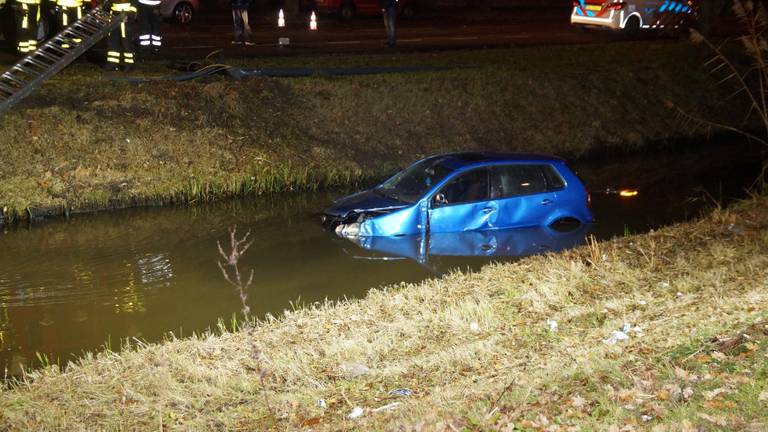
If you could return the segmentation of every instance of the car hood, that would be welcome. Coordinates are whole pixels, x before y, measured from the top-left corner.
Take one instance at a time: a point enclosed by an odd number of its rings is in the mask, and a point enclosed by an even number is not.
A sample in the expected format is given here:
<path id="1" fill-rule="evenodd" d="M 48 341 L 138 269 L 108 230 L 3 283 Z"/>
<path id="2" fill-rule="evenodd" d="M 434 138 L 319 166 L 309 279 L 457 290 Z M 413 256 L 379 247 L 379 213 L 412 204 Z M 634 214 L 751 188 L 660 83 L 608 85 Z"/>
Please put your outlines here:
<path id="1" fill-rule="evenodd" d="M 381 212 L 390 211 L 406 207 L 412 204 L 397 200 L 393 198 L 387 197 L 372 190 L 368 190 L 341 198 L 333 203 L 331 206 L 325 209 L 324 213 L 336 216 L 344 216 L 353 211 L 366 211 Z"/>

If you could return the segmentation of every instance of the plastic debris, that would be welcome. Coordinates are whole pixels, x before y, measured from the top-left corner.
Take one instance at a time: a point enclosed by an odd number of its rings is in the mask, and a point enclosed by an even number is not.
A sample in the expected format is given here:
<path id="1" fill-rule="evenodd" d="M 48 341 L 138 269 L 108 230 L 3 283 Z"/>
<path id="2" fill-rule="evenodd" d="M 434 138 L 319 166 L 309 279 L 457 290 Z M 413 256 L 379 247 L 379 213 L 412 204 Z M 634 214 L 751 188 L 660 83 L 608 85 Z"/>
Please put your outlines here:
<path id="1" fill-rule="evenodd" d="M 327 408 L 327 404 L 325 400 L 323 399 L 318 399 L 317 404 L 317 406 L 324 409 Z"/>
<path id="2" fill-rule="evenodd" d="M 381 411 L 390 410 L 400 405 L 402 403 L 398 402 L 394 402 L 389 404 L 388 404 L 378 408 L 372 410 L 372 412 L 377 412 Z"/>
<path id="3" fill-rule="evenodd" d="M 359 417 L 363 415 L 365 413 L 364 412 L 363 408 L 359 407 L 355 407 L 350 413 L 347 417 L 350 419 L 354 419 Z"/>
<path id="4" fill-rule="evenodd" d="M 613 331 L 608 338 L 603 340 L 603 343 L 607 345 L 614 345 L 618 342 L 630 339 L 630 334 L 634 333 L 637 336 L 642 336 L 643 332 L 642 328 L 638 326 L 633 326 L 628 323 L 624 323 L 620 330 Z"/>
<path id="5" fill-rule="evenodd" d="M 407 388 L 399 388 L 397 389 L 392 390 L 388 393 L 391 395 L 398 396 L 411 396 L 413 393 L 413 391 Z"/>
<path id="6" fill-rule="evenodd" d="M 473 333 L 478 333 L 480 330 L 479 325 L 478 323 L 473 321 L 473 322 L 470 323 L 470 331 Z"/>
<path id="7" fill-rule="evenodd" d="M 558 324 L 556 320 L 548 319 L 546 322 L 549 330 L 550 332 L 554 332 L 557 331 L 558 325 Z"/>
<path id="8" fill-rule="evenodd" d="M 651 422 L 649 421 L 653 420 L 653 416 L 647 415 L 643 414 L 645 415 L 641 415 L 641 420 L 644 422 Z"/>
<path id="9" fill-rule="evenodd" d="M 608 339 L 603 339 L 603 343 L 607 345 L 613 345 L 620 341 L 627 340 L 629 339 L 629 337 L 625 332 L 618 330 L 620 331 L 613 331 L 609 337 Z"/>

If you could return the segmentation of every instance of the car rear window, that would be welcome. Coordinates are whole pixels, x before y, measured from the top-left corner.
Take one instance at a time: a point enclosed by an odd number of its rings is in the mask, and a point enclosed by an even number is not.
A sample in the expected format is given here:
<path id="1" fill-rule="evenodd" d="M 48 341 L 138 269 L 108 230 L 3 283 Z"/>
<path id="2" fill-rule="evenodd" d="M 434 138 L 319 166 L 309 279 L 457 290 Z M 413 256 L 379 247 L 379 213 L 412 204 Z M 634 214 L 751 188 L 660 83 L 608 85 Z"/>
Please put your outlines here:
<path id="1" fill-rule="evenodd" d="M 565 187 L 565 183 L 557 170 L 553 166 L 549 165 L 542 165 L 541 167 L 547 182 L 547 190 L 553 190 L 560 189 Z"/>

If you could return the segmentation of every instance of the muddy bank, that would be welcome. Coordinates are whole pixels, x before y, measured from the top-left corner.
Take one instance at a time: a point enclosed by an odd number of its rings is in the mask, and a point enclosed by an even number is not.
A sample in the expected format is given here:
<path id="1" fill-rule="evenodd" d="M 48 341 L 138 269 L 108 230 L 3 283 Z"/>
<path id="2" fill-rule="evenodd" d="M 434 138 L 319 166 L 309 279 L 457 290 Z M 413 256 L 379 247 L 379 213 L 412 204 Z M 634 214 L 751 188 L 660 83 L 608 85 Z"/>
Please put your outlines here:
<path id="1" fill-rule="evenodd" d="M 454 69 L 431 72 L 352 77 L 258 78 L 235 82 L 221 77 L 186 83 L 162 82 L 140 84 L 112 81 L 87 63 L 72 66 L 11 112 L 1 117 L 0 207 L 6 219 L 153 203 L 192 202 L 245 194 L 255 194 L 341 185 L 384 174 L 427 154 L 458 150 L 532 151 L 582 159 L 594 152 L 635 152 L 651 142 L 662 143 L 701 133 L 676 117 L 663 101 L 671 101 L 698 115 L 731 124 L 743 118 L 737 100 L 719 98 L 702 66 L 706 53 L 686 43 L 623 43 L 603 45 L 368 56 L 326 56 L 228 61 L 243 67 L 435 66 Z M 167 73 L 161 64 L 145 64 L 143 75 Z"/>

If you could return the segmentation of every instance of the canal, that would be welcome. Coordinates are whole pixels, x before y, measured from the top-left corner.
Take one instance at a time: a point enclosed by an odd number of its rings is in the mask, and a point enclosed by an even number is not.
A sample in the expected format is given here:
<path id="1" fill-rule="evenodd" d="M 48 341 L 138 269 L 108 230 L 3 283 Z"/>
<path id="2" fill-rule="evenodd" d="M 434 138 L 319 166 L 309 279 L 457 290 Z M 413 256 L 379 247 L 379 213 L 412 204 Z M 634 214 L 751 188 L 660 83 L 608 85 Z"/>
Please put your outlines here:
<path id="1" fill-rule="evenodd" d="M 745 190 L 760 172 L 759 149 L 731 143 L 719 146 L 689 146 L 683 150 L 620 158 L 599 158 L 572 164 L 592 190 L 595 225 L 563 235 L 530 231 L 523 235 L 463 240 L 476 241 L 482 256 L 468 257 L 441 250 L 433 240 L 432 249 L 410 245 L 400 249 L 418 252 L 398 256 L 389 248 L 368 244 L 363 247 L 337 237 L 320 226 L 318 213 L 343 191 L 260 197 L 195 206 L 145 208 L 77 215 L 64 219 L 0 228 L 0 367 L 6 376 L 18 375 L 22 369 L 39 365 L 41 359 L 62 365 L 87 351 L 119 347 L 122 339 L 130 337 L 156 342 L 171 332 L 178 337 L 215 327 L 220 319 L 227 321 L 241 309 L 239 297 L 223 278 L 218 265 L 217 240 L 226 246 L 229 228 L 236 225 L 240 234 L 249 231 L 254 243 L 240 262 L 240 270 L 256 272 L 249 294 L 250 310 L 257 316 L 278 315 L 285 309 L 319 300 L 362 297 L 370 288 L 437 277 L 452 269 L 476 269 L 491 261 L 519 259 L 516 255 L 559 248 L 530 248 L 530 243 L 545 244 L 555 235 L 563 247 L 582 243 L 586 234 L 602 239 L 643 232 L 671 223 L 687 220 L 718 203 L 746 196 Z M 613 192 L 625 187 L 637 188 L 639 195 L 625 198 Z M 506 253 L 493 253 L 498 244 L 513 244 Z M 441 245 L 459 241 L 443 238 Z"/>

